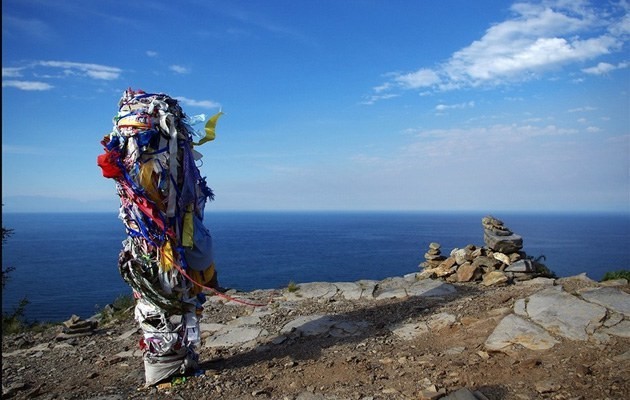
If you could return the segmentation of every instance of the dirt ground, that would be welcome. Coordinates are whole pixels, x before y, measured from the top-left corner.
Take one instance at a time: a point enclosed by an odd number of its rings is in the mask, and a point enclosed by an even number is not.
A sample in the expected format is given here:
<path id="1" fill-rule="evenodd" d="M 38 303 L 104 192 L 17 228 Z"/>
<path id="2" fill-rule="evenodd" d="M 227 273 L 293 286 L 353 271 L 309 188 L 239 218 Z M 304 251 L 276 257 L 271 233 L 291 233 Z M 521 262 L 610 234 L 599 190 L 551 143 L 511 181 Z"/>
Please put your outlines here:
<path id="1" fill-rule="evenodd" d="M 290 338 L 278 344 L 259 342 L 255 346 L 200 350 L 201 372 L 194 376 L 171 380 L 155 387 L 144 388 L 143 363 L 138 348 L 141 333 L 124 334 L 137 328 L 133 317 L 100 326 L 94 334 L 62 341 L 54 340 L 61 327 L 54 327 L 42 333 L 28 333 L 4 337 L 2 368 L 3 398 L 64 399 L 266 399 L 410 399 L 437 398 L 465 387 L 475 392 L 480 399 L 630 399 L 630 338 L 615 337 L 603 345 L 594 341 L 577 342 L 559 338 L 560 343 L 546 351 L 534 351 L 523 348 L 510 355 L 485 350 L 484 343 L 502 317 L 510 312 L 515 301 L 526 297 L 540 288 L 516 285 L 488 288 L 475 284 L 456 284 L 457 294 L 442 298 L 415 297 L 377 301 L 350 301 L 337 298 L 296 302 L 293 307 L 272 307 L 274 312 L 263 317 L 261 325 L 270 332 L 277 332 L 281 326 L 300 315 L 331 314 L 352 321 L 367 321 L 370 325 L 353 337 L 335 337 L 330 335 Z M 454 324 L 410 340 L 403 340 L 386 328 L 393 324 L 420 320 L 445 311 L 457 317 Z M 212 302 L 206 308 L 204 322 L 224 323 L 250 313 L 253 308 Z M 269 299 L 270 291 L 257 291 L 246 294 L 250 299 L 262 301 Z M 582 284 L 578 282 L 565 282 L 565 291 L 574 291 Z"/>

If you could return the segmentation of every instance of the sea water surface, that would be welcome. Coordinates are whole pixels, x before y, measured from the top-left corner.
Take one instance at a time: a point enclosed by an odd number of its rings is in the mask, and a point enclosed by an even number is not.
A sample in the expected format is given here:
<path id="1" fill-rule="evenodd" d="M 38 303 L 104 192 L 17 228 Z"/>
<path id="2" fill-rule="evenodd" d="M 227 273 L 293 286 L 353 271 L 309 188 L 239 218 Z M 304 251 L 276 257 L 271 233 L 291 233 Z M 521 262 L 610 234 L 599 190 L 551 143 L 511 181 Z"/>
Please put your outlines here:
<path id="1" fill-rule="evenodd" d="M 483 246 L 482 213 L 364 212 L 214 212 L 207 210 L 204 221 L 214 239 L 215 258 L 221 286 L 242 291 L 286 287 L 290 281 L 298 283 L 317 281 L 355 281 L 361 279 L 381 279 L 417 271 L 430 242 L 439 242 L 445 255 L 468 244 Z M 26 318 L 32 321 L 62 321 L 74 314 L 87 318 L 122 294 L 130 294 L 131 290 L 119 275 L 117 261 L 122 242 L 126 236 L 124 228 L 116 213 L 74 214 L 53 213 L 48 214 L 4 213 L 2 225 L 14 232 L 2 246 L 2 267 L 15 267 L 3 292 L 3 311 L 11 311 L 22 298 L 27 298 Z M 545 264 L 559 276 L 572 276 L 583 272 L 597 281 L 608 271 L 630 268 L 630 214 L 494 214 L 524 239 L 524 251 L 532 257 L 545 256 Z"/>

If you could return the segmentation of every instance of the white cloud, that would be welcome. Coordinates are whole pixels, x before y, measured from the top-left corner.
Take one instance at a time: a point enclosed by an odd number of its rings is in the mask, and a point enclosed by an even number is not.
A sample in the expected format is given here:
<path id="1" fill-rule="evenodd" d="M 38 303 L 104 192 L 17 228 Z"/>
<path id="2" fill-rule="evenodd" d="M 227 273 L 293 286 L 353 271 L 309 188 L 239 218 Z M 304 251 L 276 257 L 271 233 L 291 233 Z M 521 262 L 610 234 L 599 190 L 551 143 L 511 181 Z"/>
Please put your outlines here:
<path id="1" fill-rule="evenodd" d="M 443 104 L 438 104 L 435 108 L 436 111 L 440 112 L 452 109 L 458 109 L 471 108 L 475 106 L 475 105 L 474 101 L 470 101 L 468 102 L 449 105 Z"/>
<path id="2" fill-rule="evenodd" d="M 630 11 L 630 7 L 627 2 L 623 1 L 625 2 L 620 2 L 621 6 L 625 7 L 625 15 L 620 19 L 614 22 L 608 27 L 608 31 L 613 35 L 617 36 L 621 36 L 630 34 L 630 14 L 627 12 Z"/>
<path id="3" fill-rule="evenodd" d="M 418 138 L 447 139 L 452 139 L 469 138 L 475 141 L 479 139 L 485 139 L 480 142 L 480 146 L 484 146 L 483 142 L 491 139 L 495 139 L 501 141 L 510 139 L 519 141 L 525 138 L 543 136 L 554 136 L 576 134 L 577 130 L 569 128 L 563 128 L 553 124 L 542 126 L 527 124 L 523 125 L 519 124 L 496 124 L 485 127 L 463 128 L 423 130 L 417 132 Z"/>
<path id="4" fill-rule="evenodd" d="M 28 91 L 43 91 L 52 89 L 54 86 L 44 82 L 34 81 L 10 80 L 2 80 L 2 87 L 13 87 L 21 90 Z"/>
<path id="5" fill-rule="evenodd" d="M 527 118 L 522 121 L 525 122 L 531 122 L 529 123 L 536 122 L 542 122 L 543 120 L 543 118 L 539 117 L 530 117 L 532 118 Z"/>
<path id="6" fill-rule="evenodd" d="M 364 101 L 359 104 L 367 105 L 370 105 L 375 103 L 380 100 L 383 100 L 397 97 L 400 95 L 396 94 L 388 93 L 387 94 L 379 95 L 374 95 L 370 96 Z"/>
<path id="7" fill-rule="evenodd" d="M 21 67 L 3 67 L 2 72 L 3 78 L 23 78 L 21 79 L 15 79 L 3 80 L 3 87 L 12 87 L 27 91 L 40 91 L 49 90 L 56 87 L 52 84 L 45 81 L 62 79 L 75 76 L 80 77 L 85 77 L 96 80 L 104 80 L 108 81 L 118 79 L 122 73 L 122 69 L 115 67 L 105 65 L 89 63 L 82 63 L 70 61 L 33 61 Z M 53 73 L 49 72 L 52 69 L 57 71 Z"/>
<path id="8" fill-rule="evenodd" d="M 187 106 L 203 108 L 219 108 L 222 106 L 218 103 L 210 100 L 197 100 L 189 99 L 185 97 L 176 97 L 177 100 L 184 105 Z"/>
<path id="9" fill-rule="evenodd" d="M 38 65 L 48 67 L 59 68 L 63 69 L 66 74 L 71 75 L 78 72 L 78 73 L 83 74 L 91 78 L 99 80 L 113 80 L 118 78 L 122 72 L 120 68 L 103 65 L 87 63 L 82 63 L 66 61 L 40 61 Z"/>
<path id="10" fill-rule="evenodd" d="M 513 124 L 495 124 L 479 127 L 421 130 L 417 132 L 415 140 L 404 148 L 401 153 L 392 158 L 391 162 L 382 162 L 380 168 L 387 166 L 394 168 L 398 165 L 418 165 L 418 160 L 422 160 L 423 168 L 448 168 L 461 175 L 468 174 L 475 175 L 480 172 L 488 173 L 488 170 L 478 167 L 482 164 L 497 166 L 496 162 L 521 163 L 526 159 L 544 157 L 540 155 L 542 143 L 567 143 L 573 135 L 579 134 L 578 130 L 555 125 Z M 478 168 L 477 173 L 472 173 Z"/>
<path id="11" fill-rule="evenodd" d="M 599 62 L 596 66 L 582 69 L 582 71 L 588 74 L 597 75 L 604 75 L 614 70 L 626 68 L 628 67 L 628 62 L 623 62 L 616 65 L 611 64 L 603 62 Z"/>
<path id="12" fill-rule="evenodd" d="M 604 12 L 592 7 L 588 2 L 551 0 L 539 4 L 517 3 L 511 7 L 512 16 L 506 20 L 495 24 L 488 28 L 483 36 L 469 45 L 455 52 L 445 62 L 432 67 L 422 67 L 411 73 L 393 73 L 389 81 L 375 88 L 375 93 L 382 94 L 388 90 L 403 90 L 429 88 L 440 91 L 454 90 L 467 87 L 490 86 L 523 81 L 538 77 L 551 70 L 557 70 L 565 66 L 595 59 L 601 56 L 622 50 L 626 35 L 630 30 L 630 23 L 622 5 L 616 9 L 612 6 Z M 585 69 L 586 73 L 594 73 L 611 68 L 600 62 L 600 69 Z"/>
<path id="13" fill-rule="evenodd" d="M 22 77 L 22 72 L 21 72 L 23 68 L 7 68 L 3 67 L 2 70 L 2 77 L 9 77 L 11 78 Z"/>
<path id="14" fill-rule="evenodd" d="M 430 87 L 440 82 L 440 78 L 436 72 L 430 69 L 422 68 L 415 72 L 402 75 L 396 77 L 395 80 L 398 83 L 404 88 L 409 89 L 415 89 L 419 88 Z"/>
<path id="15" fill-rule="evenodd" d="M 158 52 L 150 50 L 147 50 L 146 53 L 147 56 L 150 57 L 156 57 L 158 56 Z"/>
<path id="16" fill-rule="evenodd" d="M 598 140 L 580 140 L 586 133 L 583 127 L 575 129 L 558 124 L 538 124 L 517 123 L 513 124 L 493 124 L 471 127 L 458 127 L 443 129 L 415 129 L 416 134 L 407 136 L 408 144 L 391 152 L 373 151 L 353 157 L 354 165 L 343 170 L 342 175 L 348 171 L 347 185 L 368 194 L 370 188 L 379 187 L 380 193 L 387 192 L 391 198 L 382 204 L 396 204 L 400 202 L 444 209 L 452 209 L 463 206 L 480 209 L 502 208 L 509 207 L 515 210 L 538 210 L 550 207 L 557 209 L 570 209 L 580 202 L 596 208 L 602 203 L 597 198 L 603 191 L 613 196 L 623 205 L 628 193 L 627 170 L 619 167 L 627 164 L 627 152 L 629 136 Z M 438 187 L 448 187 L 444 196 L 431 196 L 427 201 L 427 193 Z M 596 193 L 593 198 L 585 194 Z M 335 175 L 332 179 L 339 180 L 339 176 Z M 608 161 L 602 164 L 602 158 Z"/>
<path id="17" fill-rule="evenodd" d="M 171 70 L 179 74 L 185 74 L 190 73 L 190 70 L 187 68 L 183 66 L 177 65 L 172 65 L 168 68 Z"/>
<path id="18" fill-rule="evenodd" d="M 379 93 L 390 89 L 392 85 L 388 82 L 387 82 L 383 84 L 375 87 L 373 89 L 375 93 Z"/>
<path id="19" fill-rule="evenodd" d="M 583 107 L 579 107 L 571 109 L 568 110 L 569 113 L 580 112 L 588 112 L 597 110 L 597 108 L 595 107 L 589 106 L 585 106 Z"/>
<path id="20" fill-rule="evenodd" d="M 617 41 L 610 37 L 603 37 L 584 40 L 568 40 L 564 38 L 538 38 L 533 41 L 522 41 L 513 45 L 506 42 L 501 44 L 500 48 L 489 48 L 485 46 L 476 50 L 474 45 L 455 54 L 446 66 L 445 70 L 450 80 L 458 81 L 472 86 L 476 86 L 486 83 L 501 83 L 505 81 L 526 79 L 533 75 L 563 64 L 590 59 L 600 55 L 609 53 L 611 48 L 620 45 Z"/>
<path id="21" fill-rule="evenodd" d="M 54 30 L 46 23 L 41 20 L 33 18 L 22 18 L 9 15 L 5 15 L 6 10 L 3 10 L 2 22 L 3 26 L 3 35 L 25 37 L 38 41 L 43 41 L 50 42 L 55 40 L 59 37 Z"/>
<path id="22" fill-rule="evenodd" d="M 594 126 L 590 126 L 586 128 L 586 131 L 590 133 L 597 133 L 601 131 L 601 128 Z"/>

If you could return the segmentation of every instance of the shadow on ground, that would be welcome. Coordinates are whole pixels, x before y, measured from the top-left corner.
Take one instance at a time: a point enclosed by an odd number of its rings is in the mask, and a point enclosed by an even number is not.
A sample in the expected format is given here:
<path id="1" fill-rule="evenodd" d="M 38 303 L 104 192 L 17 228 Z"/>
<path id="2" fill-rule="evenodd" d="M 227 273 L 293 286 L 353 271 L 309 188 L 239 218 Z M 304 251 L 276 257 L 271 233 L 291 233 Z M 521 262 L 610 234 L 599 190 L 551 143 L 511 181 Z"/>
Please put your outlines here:
<path id="1" fill-rule="evenodd" d="M 420 296 L 412 296 L 401 299 L 393 299 L 368 301 L 362 300 L 365 305 L 360 308 L 350 312 L 331 315 L 329 314 L 321 318 L 331 318 L 335 321 L 360 322 L 367 322 L 366 326 L 351 335 L 335 336 L 328 334 L 309 336 L 298 336 L 290 335 L 282 344 L 272 344 L 275 338 L 280 338 L 280 334 L 266 338 L 265 343 L 254 348 L 225 358 L 203 360 L 200 364 L 201 369 L 234 369 L 265 362 L 288 358 L 292 360 L 318 360 L 321 356 L 322 350 L 334 346 L 352 344 L 357 344 L 369 338 L 393 335 L 389 327 L 409 322 L 416 322 L 433 314 L 441 307 L 462 297 L 475 295 L 481 290 L 470 286 L 457 286 L 455 292 L 444 296 L 442 292 L 433 294 L 429 291 Z M 317 320 L 309 323 L 316 324 Z M 434 296 L 441 293 L 443 296 Z"/>

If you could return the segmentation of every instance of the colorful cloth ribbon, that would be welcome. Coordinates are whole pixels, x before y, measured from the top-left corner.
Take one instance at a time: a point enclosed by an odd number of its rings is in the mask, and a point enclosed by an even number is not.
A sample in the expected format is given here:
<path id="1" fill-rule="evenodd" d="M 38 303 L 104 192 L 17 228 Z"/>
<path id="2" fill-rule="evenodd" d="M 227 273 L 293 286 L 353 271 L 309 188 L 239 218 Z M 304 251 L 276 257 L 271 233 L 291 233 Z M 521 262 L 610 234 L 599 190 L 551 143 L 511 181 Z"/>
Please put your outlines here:
<path id="1" fill-rule="evenodd" d="M 119 216 L 126 228 L 128 236 L 119 255 L 119 270 L 123 278 L 131 287 L 137 300 L 135 317 L 144 333 L 141 347 L 144 351 L 145 378 L 147 387 L 173 375 L 196 368 L 197 355 L 194 350 L 199 343 L 199 318 L 205 298 L 198 284 L 211 287 L 218 287 L 212 248 L 212 237 L 203 223 L 205 203 L 215 197 L 195 163 L 201 155 L 192 148 L 214 139 L 217 120 L 223 113 L 218 113 L 209 119 L 205 126 L 205 136 L 195 143 L 192 137 L 197 133 L 185 122 L 189 120 L 175 99 L 163 93 L 147 93 L 141 90 L 128 89 L 122 94 L 117 115 L 113 119 L 113 130 L 101 140 L 105 153 L 97 156 L 97 165 L 101 167 L 104 177 L 114 179 L 120 201 Z M 180 323 L 174 325 L 172 317 L 180 317 Z"/>

